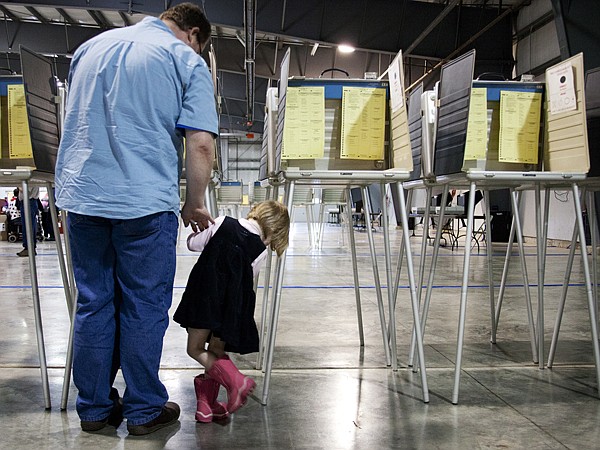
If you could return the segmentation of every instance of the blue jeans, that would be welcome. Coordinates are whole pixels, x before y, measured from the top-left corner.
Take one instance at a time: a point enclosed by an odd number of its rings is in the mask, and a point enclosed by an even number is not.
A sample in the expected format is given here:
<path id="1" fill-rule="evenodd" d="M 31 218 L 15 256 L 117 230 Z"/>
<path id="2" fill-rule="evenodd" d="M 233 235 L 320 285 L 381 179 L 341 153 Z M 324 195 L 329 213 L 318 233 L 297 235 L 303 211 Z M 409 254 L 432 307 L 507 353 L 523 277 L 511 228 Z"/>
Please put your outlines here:
<path id="1" fill-rule="evenodd" d="M 37 221 L 39 211 L 37 199 L 29 199 L 30 207 L 30 219 L 32 224 L 34 248 L 36 247 L 36 243 L 37 231 L 38 219 Z M 23 247 L 27 249 L 28 248 L 26 234 L 26 227 L 24 219 L 25 217 L 24 203 L 25 199 L 20 203 L 21 223 L 22 237 Z"/>
<path id="2" fill-rule="evenodd" d="M 74 339 L 73 380 L 79 392 L 75 407 L 82 421 L 97 421 L 105 419 L 114 405 L 109 393 L 120 366 L 126 385 L 123 400 L 123 413 L 129 424 L 141 425 L 157 417 L 168 399 L 168 394 L 158 375 L 164 336 L 169 322 L 168 311 L 171 305 L 175 271 L 178 218 L 173 212 L 163 212 L 136 219 L 119 220 L 69 213 L 68 228 L 72 253 L 75 280 L 78 292 Z"/>

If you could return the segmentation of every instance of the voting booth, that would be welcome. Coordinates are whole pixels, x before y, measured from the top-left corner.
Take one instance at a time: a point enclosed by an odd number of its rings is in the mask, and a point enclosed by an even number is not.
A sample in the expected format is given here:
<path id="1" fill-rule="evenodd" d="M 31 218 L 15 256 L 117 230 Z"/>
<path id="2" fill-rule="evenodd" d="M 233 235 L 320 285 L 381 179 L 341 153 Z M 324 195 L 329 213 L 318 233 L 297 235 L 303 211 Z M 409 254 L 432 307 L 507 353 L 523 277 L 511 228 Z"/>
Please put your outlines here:
<path id="1" fill-rule="evenodd" d="M 589 147 L 590 167 L 586 181 L 583 183 L 582 196 L 585 200 L 591 238 L 592 249 L 591 253 L 592 265 L 592 292 L 594 300 L 598 302 L 598 276 L 596 268 L 598 267 L 597 252 L 598 214 L 596 206 L 596 198 L 600 189 L 600 67 L 586 71 L 585 78 L 585 102 L 587 129 L 587 142 Z M 565 270 L 565 275 L 549 352 L 547 366 L 552 368 L 554 361 L 555 355 L 558 344 L 558 339 L 568 292 L 576 249 L 581 230 L 576 221 L 574 225 L 568 260 Z M 594 325 L 598 318 L 592 313 L 590 317 L 592 328 L 592 340 L 597 339 L 597 333 L 594 337 Z M 581 243 L 581 250 L 582 258 L 588 259 L 585 248 L 586 235 L 583 233 L 584 239 Z"/>
<path id="2" fill-rule="evenodd" d="M 273 199 L 278 197 L 277 188 L 284 187 L 284 202 L 291 212 L 296 186 L 304 192 L 305 187 L 340 188 L 347 190 L 345 213 L 352 214 L 350 188 L 357 187 L 361 189 L 363 198 L 368 199 L 367 186 L 378 183 L 382 188 L 380 192 L 383 197 L 388 184 L 399 190 L 404 237 L 408 242 L 408 223 L 402 183 L 413 169 L 403 77 L 402 54 L 398 54 L 387 71 L 388 79 L 371 80 L 353 79 L 314 79 L 289 77 L 289 49 L 282 61 L 278 89 L 267 91 L 265 129 L 261 162 L 261 176 L 265 175 L 274 189 Z M 388 289 L 388 318 L 384 307 L 374 240 L 371 227 L 366 227 L 369 243 L 382 338 L 387 364 L 397 369 L 394 289 Z M 261 327 L 261 337 L 265 343 L 264 348 L 265 379 L 263 391 L 263 404 L 267 401 L 285 263 L 285 252 L 276 264 L 272 306 L 267 335 L 262 333 L 265 327 Z M 359 334 L 362 346 L 363 336 L 356 252 L 352 227 L 348 227 L 354 274 Z M 387 202 L 382 201 L 382 213 L 387 285 L 392 286 Z M 415 323 L 420 327 L 411 253 L 407 252 L 411 303 Z M 419 351 L 423 400 L 429 402 L 422 342 L 419 335 L 417 345 Z M 370 217 L 371 207 L 369 200 L 364 202 L 365 217 Z M 274 99 L 276 93 L 277 100 L 276 110 Z"/>
<path id="3" fill-rule="evenodd" d="M 584 181 L 590 166 L 587 133 L 582 53 L 547 69 L 545 82 L 512 82 L 473 80 L 475 51 L 471 51 L 443 65 L 439 83 L 436 92 L 436 117 L 434 159 L 435 184 L 443 187 L 446 194 L 449 188 L 469 188 L 468 216 L 465 243 L 455 378 L 452 401 L 457 404 L 458 398 L 465 321 L 475 193 L 476 188 L 483 189 L 486 206 L 486 217 L 489 217 L 489 190 L 509 187 L 514 215 L 512 236 L 517 235 L 523 256 L 522 235 L 519 213 L 519 191 L 525 189 L 534 190 L 536 205 L 538 295 L 537 332 L 534 332 L 534 321 L 527 287 L 526 299 L 533 359 L 542 366 L 544 355 L 544 322 L 543 283 L 549 201 L 548 189 L 567 189 L 573 191 L 577 223 L 583 225 L 578 184 Z M 488 268 L 493 343 L 495 339 L 508 261 L 512 244 L 511 240 L 508 247 L 498 303 L 495 302 L 491 266 L 492 251 L 488 250 Z M 427 285 L 432 285 L 439 244 L 438 232 L 434 246 L 434 254 Z M 597 331 L 595 325 L 592 330 L 597 371 L 600 355 L 597 344 Z M 529 285 L 522 255 L 522 268 L 525 286 Z M 423 308 L 427 310 L 430 293 L 429 287 Z M 584 261 L 586 285 L 589 281 L 589 271 Z M 444 203 L 440 209 L 440 222 L 444 215 Z M 545 192 L 545 205 L 541 201 L 541 191 Z M 486 226 L 486 241 L 492 241 Z M 594 314 L 590 296 L 590 315 Z"/>
<path id="4" fill-rule="evenodd" d="M 0 121 L 1 127 L 0 142 L 0 182 L 7 186 L 20 186 L 24 192 L 28 192 L 30 184 L 44 185 L 51 194 L 60 133 L 60 121 L 64 98 L 61 94 L 62 87 L 57 80 L 53 65 L 50 60 L 21 46 L 20 51 L 22 76 L 0 76 Z M 35 252 L 29 252 L 32 296 L 43 391 L 46 410 L 51 407 L 45 349 L 35 257 Z M 72 303 L 74 284 L 67 270 L 58 225 L 58 220 L 53 196 L 49 195 L 49 203 L 66 300 L 69 311 L 73 309 Z M 29 220 L 25 220 L 25 225 L 28 248 L 34 248 L 32 225 Z M 30 217 L 30 202 L 24 202 L 25 217 Z M 70 361 L 66 365 L 70 370 Z"/>

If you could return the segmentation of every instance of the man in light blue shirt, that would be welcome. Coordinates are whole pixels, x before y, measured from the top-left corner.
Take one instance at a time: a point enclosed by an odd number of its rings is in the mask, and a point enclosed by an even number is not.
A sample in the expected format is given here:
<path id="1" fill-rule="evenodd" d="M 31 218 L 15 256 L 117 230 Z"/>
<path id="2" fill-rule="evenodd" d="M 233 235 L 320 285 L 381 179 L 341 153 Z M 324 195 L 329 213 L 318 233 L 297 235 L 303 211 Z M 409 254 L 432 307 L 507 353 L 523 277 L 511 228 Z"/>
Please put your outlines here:
<path id="1" fill-rule="evenodd" d="M 183 3 L 167 10 L 158 18 L 147 17 L 137 25 L 105 32 L 81 45 L 74 55 L 69 76 L 69 94 L 63 132 L 56 167 L 56 205 L 69 212 L 68 224 L 78 296 L 75 320 L 73 378 L 79 392 L 76 405 L 83 431 L 94 432 L 110 425 L 118 427 L 125 416 L 129 434 L 144 435 L 176 422 L 179 416 L 179 405 L 168 401 L 168 394 L 158 375 L 164 335 L 169 322 L 168 311 L 172 300 L 179 207 L 179 180 L 183 163 L 183 137 L 186 141 L 187 198 L 181 213 L 185 227 L 190 223 L 195 232 L 214 221 L 205 206 L 204 197 L 211 173 L 214 155 L 214 136 L 219 132 L 212 82 L 206 63 L 199 55 L 210 37 L 210 25 L 199 7 L 190 3 Z M 127 384 L 122 400 L 112 386 L 119 367 Z"/>

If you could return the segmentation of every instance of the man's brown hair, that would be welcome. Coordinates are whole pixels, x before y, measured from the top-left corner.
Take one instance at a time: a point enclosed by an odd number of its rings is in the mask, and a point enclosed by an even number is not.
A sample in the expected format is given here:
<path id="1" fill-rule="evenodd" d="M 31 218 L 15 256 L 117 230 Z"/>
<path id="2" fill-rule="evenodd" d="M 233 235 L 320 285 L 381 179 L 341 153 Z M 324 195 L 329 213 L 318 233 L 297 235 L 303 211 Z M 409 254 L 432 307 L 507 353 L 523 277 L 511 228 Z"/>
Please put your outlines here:
<path id="1" fill-rule="evenodd" d="M 172 7 L 162 13 L 159 17 L 159 19 L 163 20 L 167 19 L 173 21 L 182 31 L 186 31 L 194 27 L 199 27 L 198 41 L 202 46 L 209 40 L 211 32 L 211 26 L 200 7 L 194 4 L 187 2 Z"/>

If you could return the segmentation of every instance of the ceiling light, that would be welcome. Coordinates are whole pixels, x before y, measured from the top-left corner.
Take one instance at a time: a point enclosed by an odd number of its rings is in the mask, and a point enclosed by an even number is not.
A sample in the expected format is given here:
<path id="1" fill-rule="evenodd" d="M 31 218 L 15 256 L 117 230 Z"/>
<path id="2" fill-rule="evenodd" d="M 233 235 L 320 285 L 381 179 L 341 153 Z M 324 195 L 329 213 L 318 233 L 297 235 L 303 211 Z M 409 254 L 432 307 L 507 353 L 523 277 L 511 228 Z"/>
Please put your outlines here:
<path id="1" fill-rule="evenodd" d="M 355 51 L 355 48 L 352 46 L 346 44 L 342 44 L 338 46 L 338 50 L 343 53 L 351 53 Z"/>

